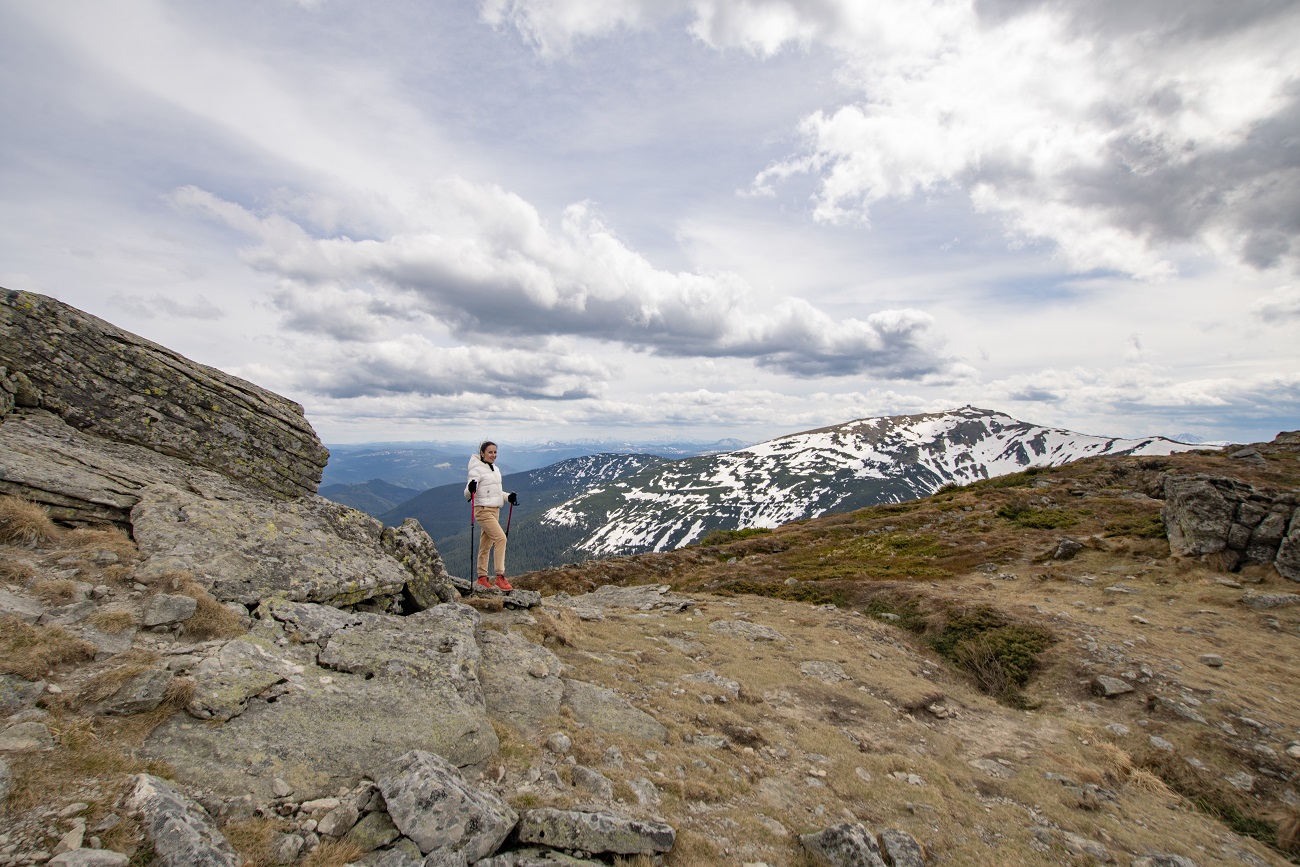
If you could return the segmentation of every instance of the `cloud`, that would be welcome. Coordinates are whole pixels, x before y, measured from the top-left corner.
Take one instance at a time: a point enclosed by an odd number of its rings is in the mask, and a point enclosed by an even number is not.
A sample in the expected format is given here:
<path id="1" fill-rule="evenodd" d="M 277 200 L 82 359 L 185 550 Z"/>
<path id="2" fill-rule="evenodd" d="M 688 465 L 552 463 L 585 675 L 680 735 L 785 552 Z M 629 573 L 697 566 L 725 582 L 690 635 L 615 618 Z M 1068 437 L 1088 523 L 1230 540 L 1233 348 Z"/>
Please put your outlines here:
<path id="1" fill-rule="evenodd" d="M 975 208 L 998 218 L 1014 241 L 1048 240 L 1072 271 L 1112 270 L 1146 279 L 1170 279 L 1188 252 L 1207 252 L 1259 268 L 1300 265 L 1300 164 L 1293 145 L 1300 133 L 1299 5 L 1271 0 L 1238 3 L 1005 0 L 859 3 L 854 0 L 684 0 L 670 8 L 694 36 L 712 47 L 770 57 L 784 50 L 824 45 L 840 57 L 840 76 L 860 94 L 846 104 L 813 111 L 800 125 L 804 146 L 755 175 L 753 191 L 763 193 L 799 174 L 816 179 L 813 216 L 822 222 L 868 223 L 874 204 L 953 190 L 968 196 Z M 592 38 L 623 27 L 654 26 L 669 19 L 651 0 L 624 0 L 600 15 L 601 0 L 512 0 L 508 18 L 526 36 L 544 31 L 552 53 L 572 49 L 571 38 Z"/>
<path id="2" fill-rule="evenodd" d="M 836 319 L 799 297 L 764 304 L 751 286 L 733 273 L 698 274 L 660 270 L 621 241 L 587 202 L 569 206 L 556 226 L 549 225 L 530 204 L 498 187 L 450 179 L 430 185 L 420 214 L 407 217 L 407 230 L 383 239 L 316 238 L 296 222 L 278 214 L 259 215 L 196 187 L 179 188 L 171 197 L 176 207 L 210 216 L 257 240 L 241 253 L 246 263 L 282 279 L 275 300 L 291 328 L 351 340 L 372 340 L 395 321 L 421 315 L 460 335 L 491 343 L 561 334 L 617 344 L 668 357 L 739 357 L 783 373 L 806 377 L 868 373 L 891 378 L 909 379 L 949 372 L 955 362 L 942 354 L 933 318 L 919 310 L 883 310 L 865 317 Z"/>
<path id="3" fill-rule="evenodd" d="M 111 297 L 113 304 L 124 310 L 141 318 L 150 319 L 159 316 L 180 319 L 192 319 L 210 321 L 224 318 L 226 314 L 222 308 L 214 304 L 205 296 L 201 294 L 186 298 L 170 297 L 157 292 L 147 296 L 116 294 Z"/>
<path id="4" fill-rule="evenodd" d="M 422 336 L 409 334 L 365 343 L 336 343 L 310 347 L 311 364 L 273 374 L 273 379 L 291 389 L 335 400 L 392 396 L 439 397 L 473 395 L 479 399 L 570 400 L 597 398 L 611 374 L 609 368 L 561 340 L 545 341 L 535 348 L 506 348 L 477 345 L 442 347 Z"/>
<path id="5" fill-rule="evenodd" d="M 1268 295 L 1255 301 L 1250 307 L 1251 314 L 1256 318 L 1270 325 L 1282 325 L 1300 319 L 1300 288 L 1284 286 L 1276 289 Z"/>
<path id="6" fill-rule="evenodd" d="M 1141 364 L 1121 369 L 1105 370 L 1078 367 L 1064 370 L 1050 369 L 1013 376 L 987 384 L 983 391 L 992 398 L 1016 402 L 1045 402 L 1078 415 L 1108 415 L 1114 417 L 1139 417 L 1145 414 L 1162 414 L 1175 419 L 1190 413 L 1215 416 L 1221 424 L 1229 419 L 1236 424 L 1242 419 L 1300 415 L 1300 372 L 1264 374 L 1234 378 L 1230 377 L 1179 381 L 1162 368 Z"/>

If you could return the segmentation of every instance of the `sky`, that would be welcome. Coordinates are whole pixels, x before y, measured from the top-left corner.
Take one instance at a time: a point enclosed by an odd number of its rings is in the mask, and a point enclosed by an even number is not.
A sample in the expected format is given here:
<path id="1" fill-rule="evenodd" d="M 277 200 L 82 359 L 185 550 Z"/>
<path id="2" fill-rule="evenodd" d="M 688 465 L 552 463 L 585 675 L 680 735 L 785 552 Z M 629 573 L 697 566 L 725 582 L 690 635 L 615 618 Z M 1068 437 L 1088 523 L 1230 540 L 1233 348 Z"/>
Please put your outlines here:
<path id="1" fill-rule="evenodd" d="M 446 440 L 756 441 L 864 417 L 935 412 L 971 404 L 1031 422 L 1104 436 L 1181 435 L 1249 443 L 1300 427 L 1300 5 L 1292 0 L 992 0 L 323 0 L 0 0 L 0 287 L 47 294 L 174 350 L 296 400 L 325 443 Z"/>

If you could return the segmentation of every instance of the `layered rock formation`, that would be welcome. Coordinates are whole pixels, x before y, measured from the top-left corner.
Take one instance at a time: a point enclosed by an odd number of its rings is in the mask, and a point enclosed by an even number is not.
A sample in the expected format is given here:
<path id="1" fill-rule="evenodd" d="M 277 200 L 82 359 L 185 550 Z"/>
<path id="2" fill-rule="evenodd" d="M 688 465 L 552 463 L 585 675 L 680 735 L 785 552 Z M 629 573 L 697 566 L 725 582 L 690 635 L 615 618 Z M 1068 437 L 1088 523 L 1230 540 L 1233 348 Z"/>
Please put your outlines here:
<path id="1" fill-rule="evenodd" d="M 1199 557 L 1214 556 L 1225 571 L 1235 571 L 1247 565 L 1272 565 L 1281 576 L 1300 582 L 1300 495 L 1294 491 L 1268 491 L 1232 478 L 1218 476 L 1172 474 L 1165 479 L 1163 491 L 1165 502 L 1162 512 L 1172 553 L 1183 556 Z M 1242 461 L 1258 456 L 1256 449 L 1242 449 L 1230 456 Z M 1281 434 L 1275 443 L 1289 445 L 1288 434 Z"/>
<path id="2" fill-rule="evenodd" d="M 252 384 L 207 367 L 48 297 L 6 290 L 0 298 L 0 450 L 0 492 L 40 503 L 54 519 L 73 525 L 113 524 L 132 533 L 145 556 L 142 577 L 189 572 L 219 600 L 253 606 L 266 597 L 344 605 L 364 604 L 379 611 L 417 610 L 458 597 L 431 540 L 415 522 L 386 530 L 376 519 L 314 495 L 327 453 L 296 404 Z"/>
<path id="3" fill-rule="evenodd" d="M 51 298 L 27 292 L 0 290 L 0 366 L 25 378 L 16 380 L 12 392 L 18 406 L 45 408 L 75 428 L 109 440 L 137 445 L 217 472 L 233 480 L 279 496 L 315 495 L 328 454 L 303 415 L 302 406 L 246 381 L 192 361 L 172 351 Z"/>

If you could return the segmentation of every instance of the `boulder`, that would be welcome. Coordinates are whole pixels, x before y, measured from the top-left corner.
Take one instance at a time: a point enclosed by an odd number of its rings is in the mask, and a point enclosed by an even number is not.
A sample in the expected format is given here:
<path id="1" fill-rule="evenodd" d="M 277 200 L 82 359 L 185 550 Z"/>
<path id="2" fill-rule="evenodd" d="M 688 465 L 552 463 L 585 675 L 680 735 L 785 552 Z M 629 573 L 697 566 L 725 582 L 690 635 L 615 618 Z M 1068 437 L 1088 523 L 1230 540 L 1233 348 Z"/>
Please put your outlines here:
<path id="1" fill-rule="evenodd" d="M 440 849 L 461 852 L 470 863 L 494 853 L 514 829 L 518 816 L 509 805 L 494 794 L 470 785 L 457 768 L 438 755 L 422 751 L 412 751 L 393 760 L 379 777 L 378 784 L 394 824 L 426 854 Z"/>
<path id="2" fill-rule="evenodd" d="M 139 774 L 126 800 L 127 807 L 141 817 L 145 835 L 153 847 L 153 863 L 166 867 L 238 867 L 243 861 L 229 845 L 203 808 L 188 798 L 166 781 L 148 774 Z"/>
<path id="3" fill-rule="evenodd" d="M 406 586 L 407 599 L 413 608 L 421 610 L 439 603 L 451 603 L 459 600 L 460 595 L 454 586 L 434 543 L 416 519 L 407 517 L 397 528 L 384 528 L 380 538 L 381 547 L 410 573 Z"/>
<path id="4" fill-rule="evenodd" d="M 800 840 L 803 847 L 817 863 L 831 867 L 887 867 L 878 840 L 863 825 L 855 823 L 845 823 L 829 827 L 819 832 L 801 835 Z"/>
<path id="5" fill-rule="evenodd" d="M 194 362 L 170 350 L 47 296 L 3 289 L 0 293 L 0 362 L 10 371 L 23 373 L 39 396 L 40 404 L 76 428 L 93 432 L 106 439 L 138 445 L 212 470 L 237 481 L 278 496 L 301 496 L 315 494 L 328 455 L 298 404 L 244 380 Z"/>
<path id="6" fill-rule="evenodd" d="M 1224 551 L 1237 508 L 1207 479 L 1171 476 L 1166 479 L 1164 490 L 1165 502 L 1162 513 L 1172 553 L 1187 556 L 1196 556 Z"/>
<path id="7" fill-rule="evenodd" d="M 141 622 L 144 627 L 149 627 L 179 623 L 192 617 L 197 608 L 197 600 L 190 596 L 159 593 L 149 598 L 143 606 Z"/>
<path id="8" fill-rule="evenodd" d="M 144 578 L 182 570 L 194 574 L 218 600 L 253 605 L 272 595 L 296 601 L 351 605 L 379 596 L 399 599 L 411 574 L 381 549 L 382 525 L 371 516 L 316 496 L 284 501 L 247 493 L 240 497 L 212 498 L 160 483 L 145 490 L 129 516 L 143 559 L 138 571 Z"/>
<path id="9" fill-rule="evenodd" d="M 109 697 L 97 705 L 97 712 L 109 715 L 128 715 L 150 711 L 162 704 L 174 679 L 174 675 L 169 671 L 158 669 L 149 669 L 130 678 Z"/>
<path id="10" fill-rule="evenodd" d="M 675 843 L 675 829 L 666 823 L 636 819 L 605 812 L 588 812 L 539 808 L 524 811 L 520 817 L 516 835 L 520 842 L 542 844 L 558 849 L 579 850 L 595 854 L 634 855 L 660 855 L 670 851 Z"/>

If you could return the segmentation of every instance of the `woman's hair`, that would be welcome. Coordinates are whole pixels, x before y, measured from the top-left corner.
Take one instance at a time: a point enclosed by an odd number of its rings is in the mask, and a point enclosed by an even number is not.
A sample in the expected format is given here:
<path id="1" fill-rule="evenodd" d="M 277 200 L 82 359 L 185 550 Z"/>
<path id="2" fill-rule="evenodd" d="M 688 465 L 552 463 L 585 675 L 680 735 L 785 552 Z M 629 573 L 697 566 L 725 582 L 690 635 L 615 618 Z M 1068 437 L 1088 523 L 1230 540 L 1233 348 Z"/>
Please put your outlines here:
<path id="1" fill-rule="evenodd" d="M 479 457 L 481 458 L 488 447 L 498 445 L 492 441 L 485 441 L 480 444 L 478 451 Z"/>

